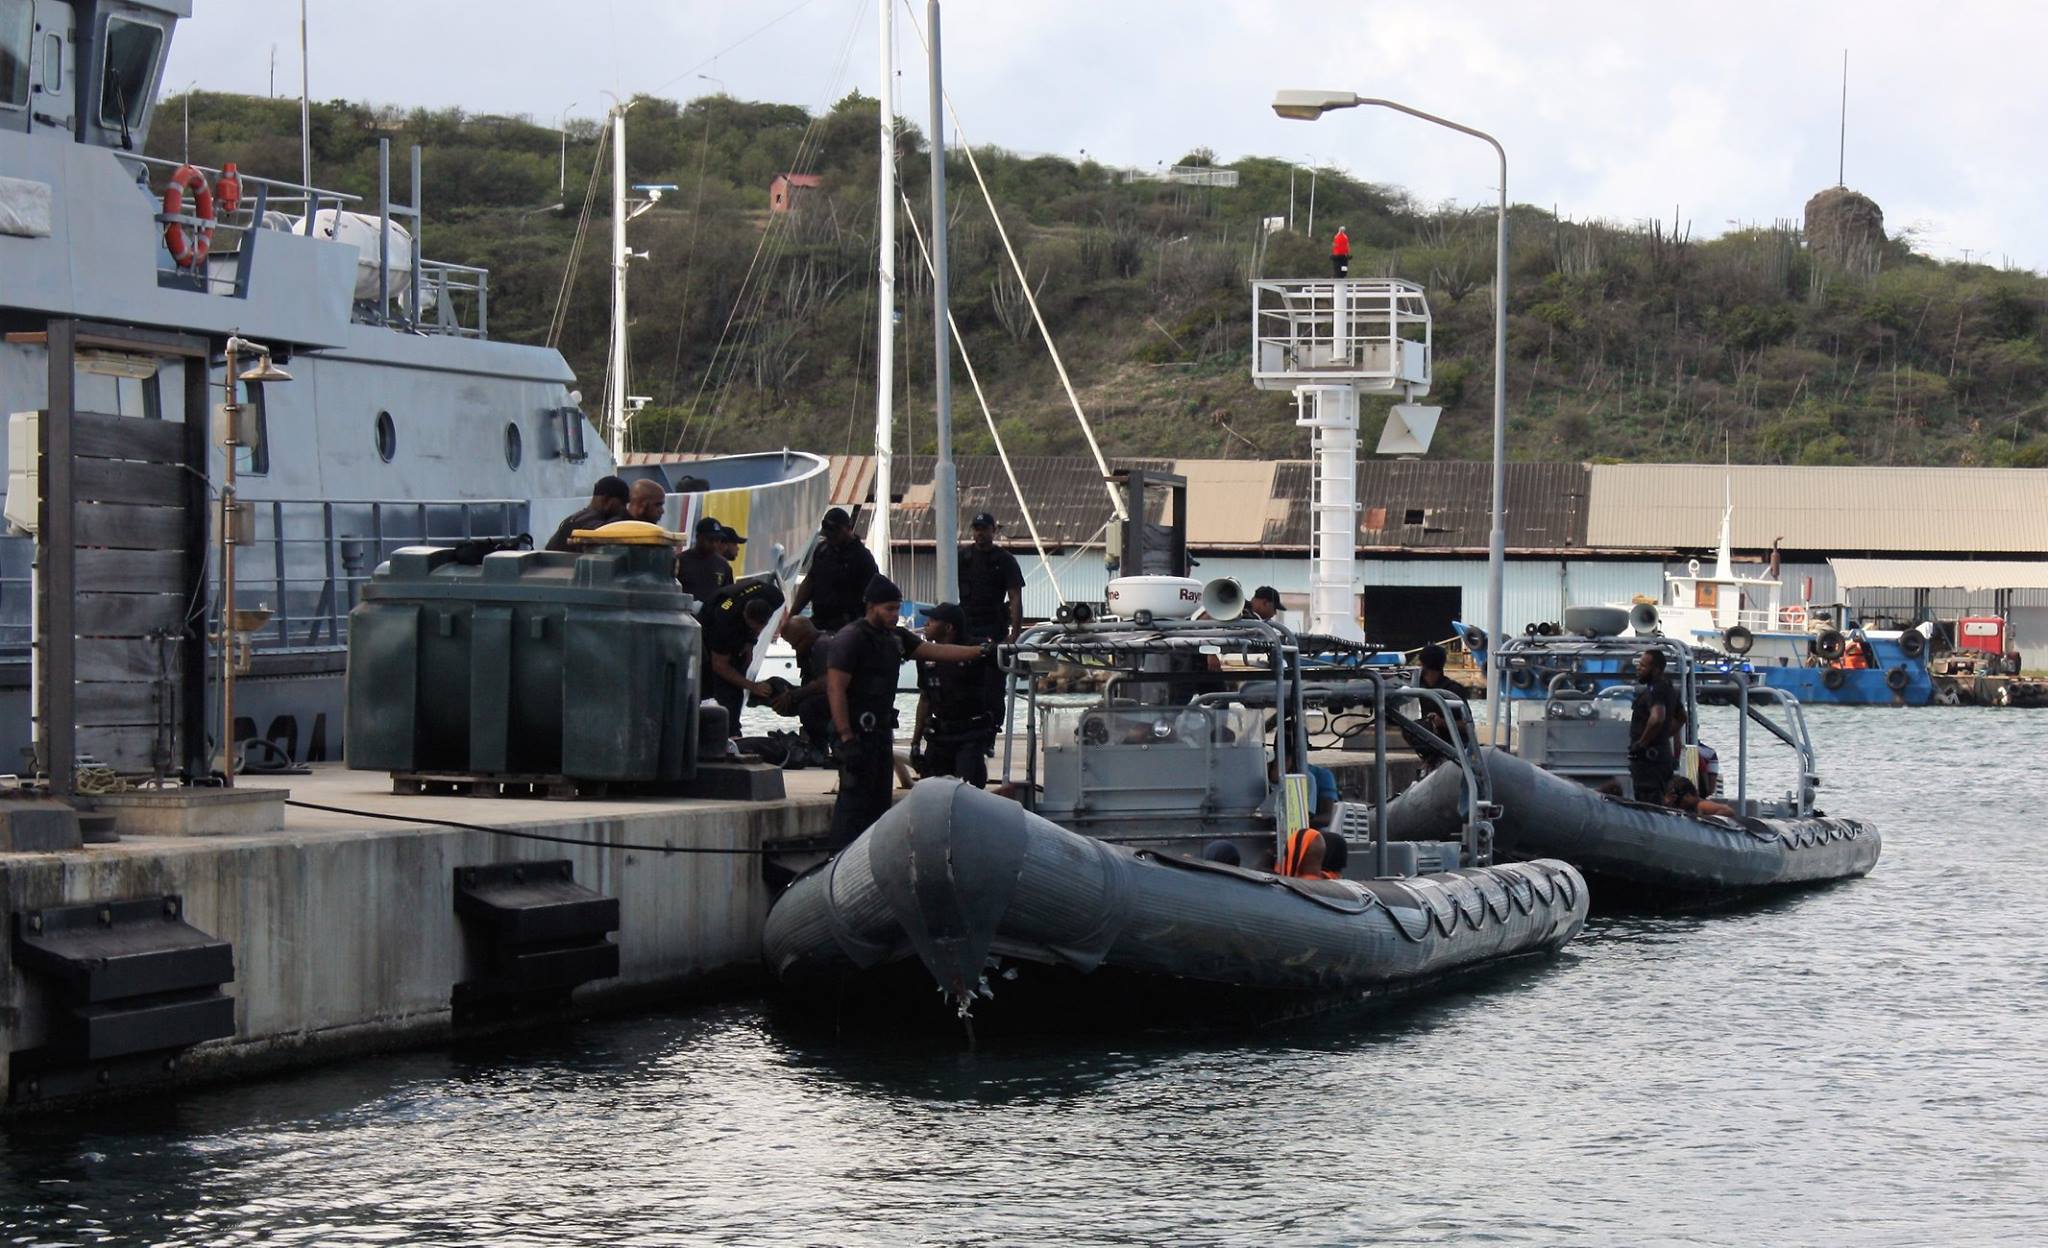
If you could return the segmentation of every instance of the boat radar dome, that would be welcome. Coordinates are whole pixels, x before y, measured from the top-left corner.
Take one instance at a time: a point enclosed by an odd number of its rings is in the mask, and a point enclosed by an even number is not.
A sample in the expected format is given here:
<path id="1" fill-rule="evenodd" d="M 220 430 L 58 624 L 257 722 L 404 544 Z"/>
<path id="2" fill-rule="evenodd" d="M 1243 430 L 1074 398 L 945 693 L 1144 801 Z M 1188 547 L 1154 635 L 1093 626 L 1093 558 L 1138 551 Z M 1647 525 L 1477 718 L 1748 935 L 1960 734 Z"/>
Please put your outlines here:
<path id="1" fill-rule="evenodd" d="M 1109 582 L 1105 592 L 1105 600 L 1111 614 L 1123 619 L 1131 619 L 1142 611 L 1155 619 L 1188 619 L 1202 605 L 1203 583 L 1195 578 L 1158 575 L 1119 577 Z"/>

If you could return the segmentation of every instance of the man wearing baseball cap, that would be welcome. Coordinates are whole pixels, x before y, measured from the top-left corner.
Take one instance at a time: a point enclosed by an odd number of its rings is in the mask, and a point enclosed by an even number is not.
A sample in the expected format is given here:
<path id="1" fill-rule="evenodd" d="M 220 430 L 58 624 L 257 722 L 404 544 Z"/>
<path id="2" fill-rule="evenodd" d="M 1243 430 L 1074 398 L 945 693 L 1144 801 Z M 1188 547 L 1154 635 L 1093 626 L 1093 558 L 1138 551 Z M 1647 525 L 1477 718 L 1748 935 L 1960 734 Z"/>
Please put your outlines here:
<path id="1" fill-rule="evenodd" d="M 990 673 L 1000 682 L 992 653 L 966 663 L 919 660 L 916 677 L 920 693 L 912 739 L 912 761 L 922 777 L 953 776 L 980 788 L 987 784 L 987 760 L 1001 722 L 989 703 Z M 965 627 L 965 614 L 956 603 L 939 603 L 926 612 L 923 633 L 927 641 L 944 645 L 958 641 Z"/>
<path id="2" fill-rule="evenodd" d="M 693 544 L 677 556 L 674 575 L 681 585 L 701 606 L 709 602 L 717 590 L 733 581 L 731 567 L 718 551 L 718 543 L 723 527 L 719 521 L 707 515 L 700 518 L 693 528 Z"/>
<path id="3" fill-rule="evenodd" d="M 628 484 L 616 475 L 606 475 L 596 482 L 588 505 L 565 519 L 545 545 L 546 550 L 564 552 L 569 550 L 569 537 L 572 532 L 597 528 L 626 516 L 630 495 Z"/>
<path id="4" fill-rule="evenodd" d="M 721 524 L 718 542 L 718 550 L 720 555 L 735 572 L 742 563 L 742 554 L 739 548 L 748 540 L 731 526 Z"/>
<path id="5" fill-rule="evenodd" d="M 863 590 L 864 614 L 833 637 L 826 674 L 826 690 L 839 758 L 839 786 L 831 833 L 837 849 L 850 844 L 889 808 L 893 791 L 895 704 L 900 666 L 905 659 L 963 662 L 994 652 L 992 643 L 978 647 L 935 643 L 899 625 L 903 592 L 887 578 L 874 574 Z"/>
<path id="6" fill-rule="evenodd" d="M 991 513 L 983 512 L 974 516 L 971 526 L 972 541 L 959 550 L 958 574 L 961 609 L 965 617 L 964 640 L 977 641 L 992 639 L 1002 642 L 1014 641 L 1023 629 L 1022 593 L 1025 580 L 1016 557 L 993 543 L 996 531 L 1001 527 Z"/>
<path id="7" fill-rule="evenodd" d="M 855 534 L 852 519 L 843 508 L 833 507 L 824 515 L 820 528 L 821 540 L 812 553 L 809 571 L 791 599 L 790 615 L 797 615 L 809 605 L 814 623 L 823 632 L 834 633 L 864 615 L 863 593 L 870 581 L 879 574 L 875 558 Z"/>

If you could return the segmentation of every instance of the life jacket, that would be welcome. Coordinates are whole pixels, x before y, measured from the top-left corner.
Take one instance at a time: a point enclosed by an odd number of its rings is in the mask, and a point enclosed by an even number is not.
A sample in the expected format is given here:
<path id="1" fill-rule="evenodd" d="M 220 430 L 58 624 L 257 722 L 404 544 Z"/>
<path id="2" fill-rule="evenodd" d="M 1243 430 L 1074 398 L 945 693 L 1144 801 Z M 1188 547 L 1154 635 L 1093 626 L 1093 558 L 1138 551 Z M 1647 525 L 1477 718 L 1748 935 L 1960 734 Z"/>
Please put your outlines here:
<path id="1" fill-rule="evenodd" d="M 1279 874 L 1291 877 L 1306 878 L 1330 878 L 1319 868 L 1310 870 L 1305 866 L 1309 848 L 1321 844 L 1321 834 L 1313 828 L 1303 828 L 1290 835 L 1286 847 L 1286 851 L 1279 865 Z"/>

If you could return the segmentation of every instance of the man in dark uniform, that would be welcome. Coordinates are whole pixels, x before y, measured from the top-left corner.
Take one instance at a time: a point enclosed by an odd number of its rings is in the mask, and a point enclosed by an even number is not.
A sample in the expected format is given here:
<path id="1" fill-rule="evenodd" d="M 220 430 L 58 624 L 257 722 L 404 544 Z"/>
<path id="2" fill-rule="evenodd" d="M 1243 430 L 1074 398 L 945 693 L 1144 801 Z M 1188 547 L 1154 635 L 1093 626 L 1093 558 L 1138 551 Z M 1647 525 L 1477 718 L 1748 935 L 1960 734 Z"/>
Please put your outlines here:
<path id="1" fill-rule="evenodd" d="M 748 598 L 737 611 L 720 609 L 721 604 L 704 606 L 699 612 L 703 655 L 699 694 L 727 708 L 729 730 L 733 736 L 741 735 L 739 721 L 747 693 L 764 700 L 774 693 L 766 683 L 749 679 L 746 673 L 754 644 L 779 603 L 770 596 Z"/>
<path id="2" fill-rule="evenodd" d="M 981 788 L 987 783 L 987 759 L 1001 721 L 990 699 L 990 672 L 1002 679 L 992 654 L 965 663 L 920 661 L 917 666 L 920 695 L 912 739 L 912 761 L 922 777 L 953 776 Z M 958 604 L 940 603 L 927 611 L 923 634 L 927 641 L 944 645 L 955 642 L 966 628 L 966 616 Z"/>
<path id="3" fill-rule="evenodd" d="M 797 718 L 805 741 L 820 751 L 825 750 L 833 735 L 825 681 L 829 638 L 820 633 L 809 617 L 793 616 L 785 619 L 780 635 L 794 650 L 800 683 L 777 692 L 770 704 L 776 714 Z"/>
<path id="4" fill-rule="evenodd" d="M 626 518 L 647 523 L 659 523 L 665 508 L 665 495 L 662 485 L 657 481 L 650 478 L 640 478 L 631 483 Z"/>
<path id="5" fill-rule="evenodd" d="M 624 480 L 614 475 L 608 475 L 597 480 L 588 506 L 565 519 L 545 545 L 544 550 L 568 552 L 570 535 L 573 531 L 593 529 L 626 517 L 630 494 L 629 488 Z"/>
<path id="6" fill-rule="evenodd" d="M 1014 642 L 1023 629 L 1022 594 L 1025 579 L 1015 555 L 993 544 L 999 524 L 991 513 L 976 514 L 971 523 L 972 541 L 958 552 L 959 607 L 964 614 L 965 628 L 959 639 L 976 642 L 992 639 L 1002 642 Z"/>
<path id="7" fill-rule="evenodd" d="M 1453 713 L 1458 714 L 1470 694 L 1462 684 L 1446 674 L 1447 651 L 1433 643 L 1424 646 L 1420 652 L 1417 685 L 1439 691 L 1455 700 L 1452 704 Z M 1410 699 L 1415 708 L 1414 716 L 1418 724 L 1447 743 L 1450 738 L 1443 710 L 1434 702 L 1418 699 Z M 1418 754 L 1426 770 L 1431 771 L 1449 759 L 1446 754 L 1404 725 L 1401 733 L 1409 748 Z M 1469 722 L 1461 713 L 1460 723 Z"/>
<path id="8" fill-rule="evenodd" d="M 713 517 L 704 516 L 697 521 L 693 531 L 693 544 L 676 557 L 675 576 L 682 587 L 700 606 L 710 601 L 717 590 L 733 582 L 731 567 L 719 553 L 717 547 L 723 525 Z"/>
<path id="9" fill-rule="evenodd" d="M 790 614 L 801 614 L 808 604 L 814 622 L 821 631 L 831 635 L 864 615 L 863 593 L 871 580 L 879 574 L 875 559 L 854 533 L 852 519 L 843 508 L 834 507 L 826 513 L 821 524 L 822 541 L 813 553 L 809 571 L 791 600 Z"/>
<path id="10" fill-rule="evenodd" d="M 742 554 L 739 548 L 748 540 L 730 526 L 721 524 L 717 549 L 719 554 L 727 563 L 729 568 L 736 569 L 742 565 Z"/>
<path id="11" fill-rule="evenodd" d="M 1628 759 L 1635 800 L 1653 803 L 1660 802 L 1677 767 L 1677 740 L 1686 716 L 1681 695 L 1666 673 L 1666 656 L 1661 649 L 1647 649 L 1639 656 L 1636 667 L 1637 680 L 1632 708 Z"/>
<path id="12" fill-rule="evenodd" d="M 1270 622 L 1276 619 L 1280 610 L 1281 604 L 1279 591 L 1270 586 L 1261 585 L 1254 590 L 1246 605 L 1246 609 L 1250 615 L 1262 621 Z"/>
<path id="13" fill-rule="evenodd" d="M 888 578 L 875 575 L 862 594 L 866 613 L 833 636 L 828 660 L 826 688 L 839 760 L 839 785 L 831 832 L 836 848 L 850 844 L 890 807 L 893 779 L 893 735 L 897 681 L 904 659 L 965 662 L 994 652 L 992 642 L 979 647 L 937 644 L 899 625 L 902 593 Z"/>

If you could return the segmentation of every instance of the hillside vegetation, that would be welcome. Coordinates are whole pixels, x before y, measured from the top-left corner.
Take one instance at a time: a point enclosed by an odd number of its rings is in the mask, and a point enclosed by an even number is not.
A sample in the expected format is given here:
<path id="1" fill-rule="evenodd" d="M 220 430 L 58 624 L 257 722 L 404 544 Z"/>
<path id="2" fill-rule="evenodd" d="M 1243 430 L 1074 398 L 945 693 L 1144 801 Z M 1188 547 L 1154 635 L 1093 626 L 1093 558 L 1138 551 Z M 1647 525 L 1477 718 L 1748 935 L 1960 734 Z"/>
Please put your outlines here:
<path id="1" fill-rule="evenodd" d="M 1694 240 L 1683 223 L 1573 222 L 1521 205 L 1511 213 L 1510 452 L 1517 459 L 1715 460 L 1819 464 L 2048 464 L 2048 357 L 2043 348 L 2048 282 L 2032 273 L 1933 261 L 1898 239 L 1855 275 L 1822 263 L 1783 223 Z M 1307 454 L 1288 395 L 1256 392 L 1247 377 L 1251 277 L 1325 275 L 1329 232 L 1349 226 L 1355 275 L 1394 275 L 1426 285 L 1436 320 L 1438 457 L 1484 458 L 1490 439 L 1493 212 L 1415 203 L 1395 188 L 1319 171 L 1313 236 L 1261 232 L 1259 219 L 1287 212 L 1290 164 L 1252 156 L 1232 163 L 1241 185 L 1229 190 L 1122 181 L 1105 166 L 977 148 L 976 154 L 1082 401 L 1108 453 L 1288 457 Z M 634 448 L 867 450 L 873 443 L 876 102 L 851 95 L 826 113 L 715 96 L 687 104 L 641 97 L 629 112 L 629 181 L 677 186 L 631 226 L 632 247 L 652 254 L 632 267 L 632 393 L 654 396 L 635 429 Z M 315 182 L 374 197 L 376 140 L 392 138 L 400 199 L 406 146 L 424 144 L 426 255 L 490 267 L 493 336 L 547 342 L 587 195 L 594 209 L 561 316 L 559 343 L 596 410 L 607 344 L 609 155 L 597 167 L 599 125 L 571 123 L 566 191 L 559 188 L 560 132 L 526 120 L 330 103 L 312 110 Z M 1077 454 L 1084 445 L 963 154 L 949 161 L 953 314 L 1011 452 Z M 191 98 L 191 158 L 292 179 L 298 168 L 297 102 L 202 93 Z M 930 287 L 908 225 L 899 228 L 898 449 L 928 449 L 931 433 Z M 956 446 L 964 453 L 991 447 L 965 371 L 955 367 Z M 926 226 L 927 144 L 905 126 L 898 161 L 921 228 Z M 823 175 L 793 214 L 767 212 L 767 183 L 785 169 Z M 159 109 L 149 150 L 175 156 L 181 146 L 176 99 Z M 1309 172 L 1296 185 L 1296 226 L 1306 227 Z M 1164 163 L 1210 163 L 1209 152 L 1174 153 Z"/>

